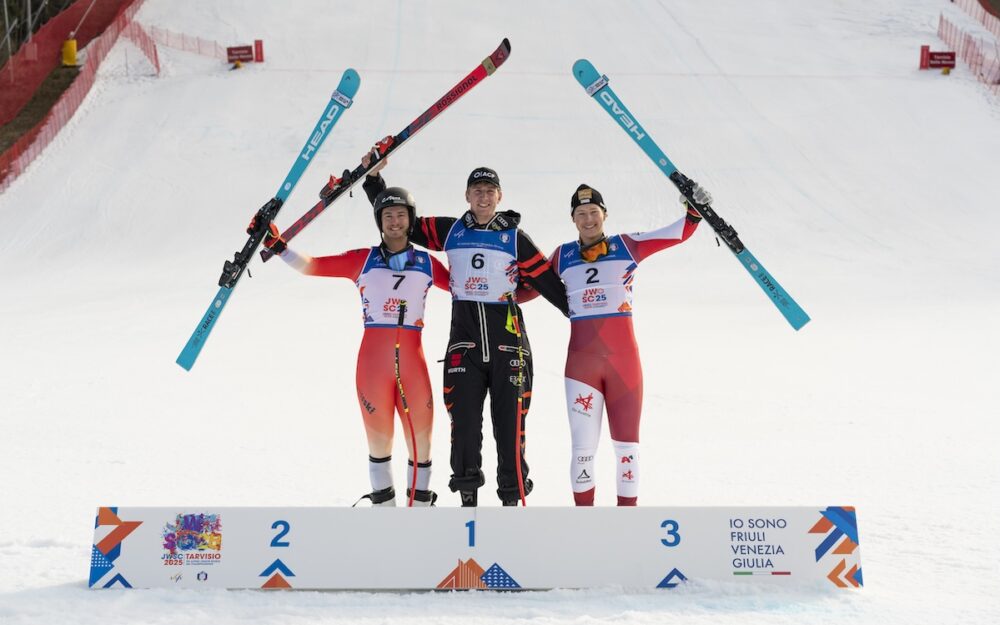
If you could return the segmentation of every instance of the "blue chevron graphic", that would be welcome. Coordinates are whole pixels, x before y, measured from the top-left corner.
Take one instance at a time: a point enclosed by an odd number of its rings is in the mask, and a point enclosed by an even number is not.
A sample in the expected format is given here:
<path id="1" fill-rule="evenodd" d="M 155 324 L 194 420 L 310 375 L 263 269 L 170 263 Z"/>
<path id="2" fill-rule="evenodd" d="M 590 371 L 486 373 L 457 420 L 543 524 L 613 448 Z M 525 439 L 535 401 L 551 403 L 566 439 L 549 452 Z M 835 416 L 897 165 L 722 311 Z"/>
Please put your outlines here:
<path id="1" fill-rule="evenodd" d="M 856 544 L 860 544 L 858 535 L 856 515 L 855 511 L 845 509 L 841 507 L 829 507 L 820 513 L 833 523 L 836 528 L 846 535 Z"/>
<path id="2" fill-rule="evenodd" d="M 267 577 L 277 570 L 283 573 L 286 576 L 293 577 L 296 575 L 279 559 L 277 559 L 259 575 L 262 577 Z"/>
<path id="3" fill-rule="evenodd" d="M 834 528 L 831 532 L 815 550 L 815 557 L 817 562 L 830 550 L 839 539 L 845 535 L 840 529 Z"/>
<path id="4" fill-rule="evenodd" d="M 123 587 L 128 588 L 132 588 L 131 584 L 120 574 L 116 574 L 112 579 L 102 587 L 106 589 L 112 587 L 118 581 Z"/>
<path id="5" fill-rule="evenodd" d="M 682 582 L 686 582 L 688 578 L 675 567 L 657 586 L 657 588 L 675 588 Z M 672 581 L 676 579 L 679 581 Z"/>

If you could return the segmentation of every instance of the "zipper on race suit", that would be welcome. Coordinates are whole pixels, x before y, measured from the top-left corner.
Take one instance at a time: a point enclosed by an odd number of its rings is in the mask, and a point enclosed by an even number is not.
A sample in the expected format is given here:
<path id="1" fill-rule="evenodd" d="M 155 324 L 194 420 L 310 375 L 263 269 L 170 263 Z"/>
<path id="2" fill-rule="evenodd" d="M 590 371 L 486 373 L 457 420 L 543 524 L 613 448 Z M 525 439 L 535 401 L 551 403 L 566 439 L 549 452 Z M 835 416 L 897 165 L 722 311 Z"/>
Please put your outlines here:
<path id="1" fill-rule="evenodd" d="M 483 362 L 486 363 L 490 361 L 488 337 L 488 333 L 486 325 L 486 317 L 484 304 L 481 302 L 476 302 L 479 316 L 480 329 L 481 333 L 483 358 Z"/>

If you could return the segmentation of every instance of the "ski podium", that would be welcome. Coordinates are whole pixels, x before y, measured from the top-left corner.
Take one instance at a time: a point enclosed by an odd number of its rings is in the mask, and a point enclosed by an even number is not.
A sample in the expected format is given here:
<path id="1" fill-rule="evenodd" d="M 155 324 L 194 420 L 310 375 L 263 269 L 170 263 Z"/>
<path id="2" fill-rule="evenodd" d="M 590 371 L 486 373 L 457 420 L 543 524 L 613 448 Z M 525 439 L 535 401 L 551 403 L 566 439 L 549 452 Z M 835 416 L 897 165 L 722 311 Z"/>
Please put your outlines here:
<path id="1" fill-rule="evenodd" d="M 860 588 L 863 583 L 855 508 L 843 506 L 771 507 L 506 508 L 502 507 L 461 508 L 216 508 L 191 506 L 187 507 L 98 508 L 89 580 L 90 588 L 179 588 L 381 590 L 487 589 L 498 590 L 611 587 L 672 590 L 686 584 L 718 583 L 823 590 Z"/>

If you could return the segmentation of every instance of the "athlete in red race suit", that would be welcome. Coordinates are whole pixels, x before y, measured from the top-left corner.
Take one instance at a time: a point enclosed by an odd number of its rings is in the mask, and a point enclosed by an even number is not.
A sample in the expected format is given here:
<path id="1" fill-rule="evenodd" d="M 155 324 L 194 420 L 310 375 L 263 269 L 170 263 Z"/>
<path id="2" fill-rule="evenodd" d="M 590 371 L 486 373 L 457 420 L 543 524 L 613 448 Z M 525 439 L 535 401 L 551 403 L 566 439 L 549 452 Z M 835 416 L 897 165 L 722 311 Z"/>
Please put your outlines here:
<path id="1" fill-rule="evenodd" d="M 687 207 L 687 215 L 671 225 L 649 232 L 608 236 L 604 234 L 605 207 L 600 192 L 582 184 L 571 197 L 571 214 L 580 239 L 560 245 L 549 260 L 566 284 L 570 310 L 571 332 L 565 371 L 566 400 L 572 438 L 571 483 L 576 506 L 592 506 L 594 502 L 594 460 L 600 436 L 602 413 L 606 408 L 617 468 L 617 496 L 619 506 L 636 506 L 639 472 L 639 429 L 642 401 L 642 370 L 632 322 L 632 282 L 637 265 L 654 253 L 687 240 L 694 232 L 701 218 L 693 208 Z M 698 186 L 696 201 L 711 202 L 710 196 Z"/>
<path id="2" fill-rule="evenodd" d="M 406 422 L 404 430 L 409 455 L 407 489 L 407 499 L 416 469 L 416 488 L 412 497 L 414 505 L 431 506 L 438 496 L 429 489 L 431 464 L 430 447 L 433 413 L 433 403 L 427 367 L 421 341 L 425 297 L 431 285 L 448 291 L 449 273 L 440 262 L 425 252 L 415 250 L 408 242 L 415 220 L 415 206 L 412 196 L 404 189 L 394 187 L 385 190 L 375 202 L 375 217 L 382 230 L 382 245 L 316 258 L 299 254 L 288 248 L 273 226 L 265 244 L 288 264 L 306 275 L 349 278 L 356 283 L 361 297 L 365 330 L 358 354 L 356 374 L 357 396 L 366 431 L 369 449 L 369 472 L 373 492 L 365 496 L 376 506 L 395 506 L 391 461 L 395 411 L 403 418 L 404 410 L 395 372 L 395 347 L 399 340 L 399 373 L 416 441 L 417 465 L 414 469 L 414 451 Z M 403 301 L 406 307 L 404 317 L 399 319 Z"/>

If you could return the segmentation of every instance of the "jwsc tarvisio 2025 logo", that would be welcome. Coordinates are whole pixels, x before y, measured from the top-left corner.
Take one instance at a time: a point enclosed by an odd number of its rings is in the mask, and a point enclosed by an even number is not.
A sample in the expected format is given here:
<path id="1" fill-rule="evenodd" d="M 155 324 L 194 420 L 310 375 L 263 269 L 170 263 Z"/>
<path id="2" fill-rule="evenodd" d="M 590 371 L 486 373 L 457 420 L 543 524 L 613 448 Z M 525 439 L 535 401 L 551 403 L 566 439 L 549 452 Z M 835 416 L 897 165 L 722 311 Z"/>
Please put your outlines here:
<path id="1" fill-rule="evenodd" d="M 192 513 L 178 513 L 172 522 L 165 523 L 162 534 L 164 552 L 161 557 L 163 564 L 168 566 L 203 565 L 214 565 L 222 561 L 222 527 L 220 514 Z"/>

